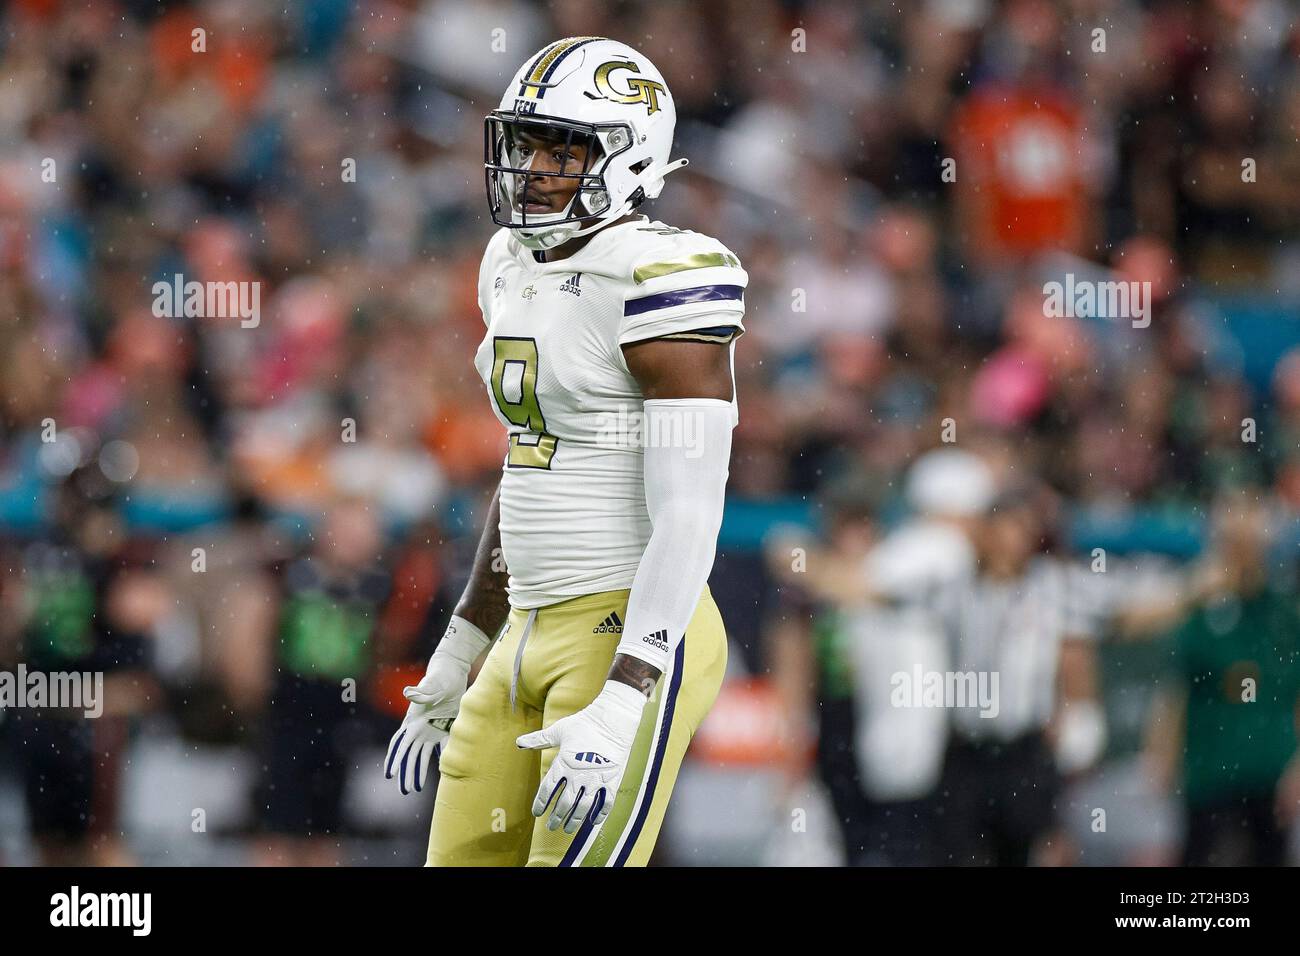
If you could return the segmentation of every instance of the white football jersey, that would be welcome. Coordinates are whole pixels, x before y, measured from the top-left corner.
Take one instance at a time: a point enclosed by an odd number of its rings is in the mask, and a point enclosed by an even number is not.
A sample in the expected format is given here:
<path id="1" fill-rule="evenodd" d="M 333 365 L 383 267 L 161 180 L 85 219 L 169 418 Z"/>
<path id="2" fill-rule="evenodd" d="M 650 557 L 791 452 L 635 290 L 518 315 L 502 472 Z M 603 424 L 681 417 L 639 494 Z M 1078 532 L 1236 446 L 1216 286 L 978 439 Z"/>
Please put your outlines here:
<path id="1" fill-rule="evenodd" d="M 743 292 L 748 279 L 736 256 L 713 238 L 640 217 L 599 231 L 577 254 L 557 262 L 539 262 L 503 228 L 489 242 L 480 270 L 478 296 L 487 331 L 474 360 L 498 419 L 507 427 L 509 444 L 500 487 L 500 531 L 511 605 L 530 610 L 580 595 L 630 587 L 651 532 L 644 494 L 640 424 L 643 396 L 624 359 L 620 346 L 657 337 L 728 344 L 743 332 Z"/>

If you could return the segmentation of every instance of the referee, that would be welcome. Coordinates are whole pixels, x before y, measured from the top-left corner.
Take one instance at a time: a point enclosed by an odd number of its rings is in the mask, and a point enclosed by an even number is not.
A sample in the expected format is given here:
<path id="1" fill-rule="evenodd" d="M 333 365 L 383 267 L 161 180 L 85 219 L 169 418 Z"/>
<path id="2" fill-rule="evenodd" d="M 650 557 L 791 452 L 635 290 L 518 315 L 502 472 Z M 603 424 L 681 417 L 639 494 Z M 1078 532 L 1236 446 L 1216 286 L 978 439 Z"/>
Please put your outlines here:
<path id="1" fill-rule="evenodd" d="M 1038 491 L 1021 487 L 1001 493 L 975 533 L 976 573 L 933 592 L 933 607 L 943 624 L 950 648 L 951 678 L 981 689 L 979 700 L 945 700 L 951 716 L 949 743 L 935 803 L 936 826 L 947 864 L 1024 866 L 1032 862 L 1067 862 L 1067 849 L 1053 836 L 1063 771 L 1082 770 L 1100 755 L 1105 732 L 1097 697 L 1093 628 L 1077 575 L 1081 571 L 1054 556 L 1052 501 Z"/>

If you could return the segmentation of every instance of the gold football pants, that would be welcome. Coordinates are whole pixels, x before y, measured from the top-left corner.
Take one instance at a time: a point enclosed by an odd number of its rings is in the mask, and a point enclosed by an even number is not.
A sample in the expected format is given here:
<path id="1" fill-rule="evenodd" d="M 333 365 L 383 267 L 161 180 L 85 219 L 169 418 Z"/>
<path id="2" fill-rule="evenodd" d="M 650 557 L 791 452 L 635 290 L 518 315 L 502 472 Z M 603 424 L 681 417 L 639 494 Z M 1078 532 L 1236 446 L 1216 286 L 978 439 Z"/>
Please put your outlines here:
<path id="1" fill-rule="evenodd" d="M 629 590 L 590 594 L 532 611 L 512 609 L 503 635 L 494 643 L 474 684 L 467 690 L 442 755 L 426 864 L 436 866 L 644 866 L 649 859 L 687 746 L 717 696 L 725 671 L 727 644 L 721 616 L 706 586 L 667 672 L 662 675 L 646 709 L 612 810 L 599 829 L 584 823 L 573 835 L 546 829 L 547 815 L 535 818 L 530 811 L 539 785 L 557 750 L 519 750 L 515 738 L 546 726 L 587 706 L 602 689 L 619 642 Z"/>

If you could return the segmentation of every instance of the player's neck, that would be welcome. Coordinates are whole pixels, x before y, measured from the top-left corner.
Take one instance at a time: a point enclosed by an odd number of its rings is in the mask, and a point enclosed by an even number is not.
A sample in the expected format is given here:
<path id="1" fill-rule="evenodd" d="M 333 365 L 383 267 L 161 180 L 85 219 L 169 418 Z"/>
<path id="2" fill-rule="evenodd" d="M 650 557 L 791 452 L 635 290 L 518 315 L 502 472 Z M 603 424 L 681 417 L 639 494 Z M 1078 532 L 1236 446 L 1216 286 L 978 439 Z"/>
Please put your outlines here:
<path id="1" fill-rule="evenodd" d="M 630 213 L 589 234 L 574 238 L 551 249 L 538 252 L 533 255 L 540 262 L 556 262 L 570 258 L 583 248 L 600 233 L 613 226 L 622 224 L 640 218 L 640 214 Z"/>

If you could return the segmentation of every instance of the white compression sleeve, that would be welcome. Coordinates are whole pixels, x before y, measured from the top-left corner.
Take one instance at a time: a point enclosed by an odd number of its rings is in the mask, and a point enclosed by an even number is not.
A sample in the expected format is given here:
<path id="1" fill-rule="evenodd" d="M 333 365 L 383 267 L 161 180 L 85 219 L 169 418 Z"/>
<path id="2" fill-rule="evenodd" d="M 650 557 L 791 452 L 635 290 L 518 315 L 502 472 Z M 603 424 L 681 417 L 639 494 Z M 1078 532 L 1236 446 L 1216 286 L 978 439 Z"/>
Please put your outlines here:
<path id="1" fill-rule="evenodd" d="M 664 671 L 693 614 L 712 568 L 722 516 L 731 445 L 731 432 L 736 420 L 733 404 L 719 399 L 673 399 L 644 401 L 644 488 L 652 532 L 634 578 L 618 653 L 636 657 Z"/>

